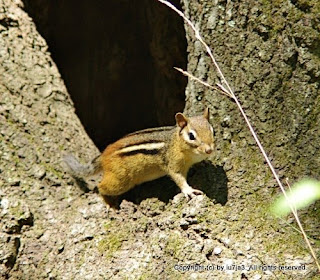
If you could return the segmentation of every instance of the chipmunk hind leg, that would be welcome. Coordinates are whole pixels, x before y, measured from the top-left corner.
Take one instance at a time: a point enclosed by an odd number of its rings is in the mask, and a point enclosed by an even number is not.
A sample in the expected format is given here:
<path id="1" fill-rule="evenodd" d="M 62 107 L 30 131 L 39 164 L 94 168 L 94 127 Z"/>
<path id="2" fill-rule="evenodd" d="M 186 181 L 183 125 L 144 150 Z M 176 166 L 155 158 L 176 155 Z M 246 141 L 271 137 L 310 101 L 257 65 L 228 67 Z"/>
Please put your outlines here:
<path id="1" fill-rule="evenodd" d="M 130 189 L 130 186 L 128 186 L 127 182 L 123 182 L 118 178 L 111 172 L 109 173 L 105 173 L 100 184 L 98 185 L 98 189 L 100 194 L 104 200 L 106 204 L 113 208 L 119 208 L 118 205 L 118 196 L 124 193 Z"/>
<path id="2" fill-rule="evenodd" d="M 110 208 L 116 209 L 119 209 L 119 197 L 117 196 L 113 196 L 103 195 L 101 194 L 102 197 L 107 206 L 108 210 Z"/>

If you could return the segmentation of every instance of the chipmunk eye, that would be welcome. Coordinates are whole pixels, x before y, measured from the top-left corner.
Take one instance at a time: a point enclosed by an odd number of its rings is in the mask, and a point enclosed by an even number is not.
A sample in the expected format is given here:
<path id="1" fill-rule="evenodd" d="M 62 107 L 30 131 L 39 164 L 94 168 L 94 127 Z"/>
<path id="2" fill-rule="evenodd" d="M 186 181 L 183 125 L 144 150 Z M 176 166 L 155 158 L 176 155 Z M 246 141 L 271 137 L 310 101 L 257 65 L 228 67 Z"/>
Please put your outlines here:
<path id="1" fill-rule="evenodd" d="M 189 139 L 193 141 L 194 139 L 195 141 L 195 135 L 191 132 L 189 132 L 188 137 L 189 135 Z"/>

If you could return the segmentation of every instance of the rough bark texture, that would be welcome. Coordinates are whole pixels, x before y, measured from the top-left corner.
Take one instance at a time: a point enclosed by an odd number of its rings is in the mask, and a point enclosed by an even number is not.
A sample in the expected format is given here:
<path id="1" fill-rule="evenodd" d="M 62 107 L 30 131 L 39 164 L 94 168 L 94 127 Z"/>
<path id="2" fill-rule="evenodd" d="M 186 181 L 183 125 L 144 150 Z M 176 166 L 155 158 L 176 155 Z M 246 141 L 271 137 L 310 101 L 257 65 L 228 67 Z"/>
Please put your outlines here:
<path id="1" fill-rule="evenodd" d="M 80 219 L 81 201 L 79 190 L 71 186 L 70 178 L 65 175 L 60 165 L 62 151 L 75 149 L 89 157 L 97 153 L 97 149 L 86 134 L 80 122 L 74 113 L 74 108 L 58 71 L 47 50 L 47 44 L 38 33 L 31 19 L 21 8 L 21 1 L 0 1 L 0 124 L 0 193 L 1 205 L 0 220 L 1 230 L 0 237 L 1 241 L 0 258 L 0 278 L 8 277 L 10 273 L 12 279 L 48 279 L 53 270 L 60 271 L 64 264 L 55 257 L 62 252 L 70 234 L 77 235 L 79 224 L 74 219 Z M 103 209 L 103 205 L 97 203 L 97 207 Z M 92 227 L 92 232 L 98 227 Z M 76 261 L 70 257 L 70 262 Z M 74 225 L 69 224 L 72 219 Z"/>
<path id="2" fill-rule="evenodd" d="M 0 274 L 2 278 L 19 279 L 272 279 L 316 279 L 316 269 L 301 237 L 290 225 L 294 223 L 291 217 L 283 221 L 271 217 L 268 211 L 268 204 L 278 191 L 234 103 L 225 97 L 210 91 L 190 81 L 186 91 L 186 113 L 193 114 L 202 111 L 204 106 L 210 106 L 216 138 L 216 151 L 210 162 L 200 164 L 190 172 L 190 182 L 204 191 L 207 196 L 198 196 L 187 202 L 180 193 L 172 199 L 177 192 L 176 187 L 166 179 L 156 181 L 138 188 L 127 197 L 134 201 L 123 200 L 120 210 L 107 212 L 99 196 L 93 192 L 83 193 L 71 177 L 65 173 L 60 161 L 63 152 L 75 152 L 87 161 L 99 153 L 74 113 L 74 107 L 56 67 L 48 52 L 46 43 L 38 33 L 31 19 L 22 9 L 22 2 L 18 0 L 0 0 L 0 230 Z M 320 73 L 319 4 L 315 1 L 268 1 L 246 0 L 236 4 L 230 1 L 182 1 L 184 11 L 196 24 L 215 53 L 226 75 L 234 88 L 280 174 L 293 180 L 306 176 L 319 177 L 320 150 L 318 144 L 320 111 L 318 81 Z M 188 45 L 188 71 L 213 84 L 217 81 L 216 73 L 202 48 L 187 31 Z M 319 238 L 319 207 L 312 205 L 301 217 L 314 245 Z M 180 271 L 182 265 L 209 265 L 215 270 L 201 271 Z M 302 271 L 279 270 L 279 265 L 306 265 Z M 270 265 L 278 269 L 262 267 L 247 271 L 242 268 L 249 265 Z M 224 266 L 224 271 L 217 270 L 217 265 Z M 93 187 L 97 182 L 93 180 L 88 183 Z"/>
<path id="3" fill-rule="evenodd" d="M 288 177 L 291 183 L 300 178 L 307 177 L 319 178 L 320 162 L 319 134 L 320 106 L 319 84 L 320 68 L 320 28 L 319 13 L 320 5 L 318 1 L 220 1 L 183 1 L 185 12 L 197 26 L 205 40 L 212 49 L 222 69 L 247 113 L 274 165 L 282 178 Z M 216 134 L 217 148 L 213 162 L 224 167 L 228 180 L 228 203 L 224 209 L 225 213 L 234 212 L 227 218 L 226 231 L 222 234 L 237 244 L 249 243 L 251 247 L 249 255 L 253 255 L 266 264 L 290 263 L 295 258 L 302 264 L 306 252 L 297 235 L 291 228 L 269 216 L 267 208 L 275 193 L 279 191 L 258 150 L 235 104 L 227 98 L 217 93 L 212 92 L 194 82 L 189 82 L 186 93 L 187 97 L 186 111 L 197 111 L 205 105 L 210 104 L 212 119 Z M 189 72 L 213 85 L 218 82 L 217 72 L 200 44 L 188 31 L 188 68 Z M 319 242 L 315 243 L 319 238 L 319 212 L 317 204 L 309 208 L 302 218 L 303 223 L 313 240 L 315 247 L 319 249 Z M 293 277 L 294 273 L 287 271 L 283 273 L 275 272 L 279 277 Z M 235 264 L 243 262 L 234 255 Z M 258 259 L 251 259 L 249 263 L 256 263 Z M 243 258 L 249 258 L 246 253 Z M 223 218 L 215 215 L 217 219 Z M 307 267 L 312 270 L 312 265 Z"/>

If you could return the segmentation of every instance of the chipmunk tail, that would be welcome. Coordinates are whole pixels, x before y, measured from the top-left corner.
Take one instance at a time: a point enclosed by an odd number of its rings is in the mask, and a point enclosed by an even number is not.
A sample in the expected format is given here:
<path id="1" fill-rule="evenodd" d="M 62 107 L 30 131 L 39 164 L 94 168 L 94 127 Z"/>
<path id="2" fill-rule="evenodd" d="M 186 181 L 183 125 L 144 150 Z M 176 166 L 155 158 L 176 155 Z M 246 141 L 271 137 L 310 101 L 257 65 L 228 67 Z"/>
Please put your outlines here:
<path id="1" fill-rule="evenodd" d="M 67 154 L 63 156 L 63 161 L 67 167 L 67 171 L 72 175 L 77 178 L 81 178 L 95 175 L 96 174 L 101 171 L 102 168 L 101 164 L 100 155 L 95 158 L 90 162 L 86 164 L 81 164 L 76 157 L 75 157 L 71 154 Z"/>

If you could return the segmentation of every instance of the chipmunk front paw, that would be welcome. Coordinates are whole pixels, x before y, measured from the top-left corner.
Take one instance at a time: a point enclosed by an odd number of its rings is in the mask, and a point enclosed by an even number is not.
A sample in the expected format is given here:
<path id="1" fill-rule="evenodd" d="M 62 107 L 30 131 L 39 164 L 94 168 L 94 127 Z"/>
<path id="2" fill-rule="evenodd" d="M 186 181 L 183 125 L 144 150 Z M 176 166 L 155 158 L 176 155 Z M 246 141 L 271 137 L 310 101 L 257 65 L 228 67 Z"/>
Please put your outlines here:
<path id="1" fill-rule="evenodd" d="M 182 191 L 187 199 L 189 199 L 195 197 L 197 195 L 201 195 L 205 194 L 201 191 L 197 189 L 195 189 L 189 186 L 189 187 L 182 190 Z"/>

